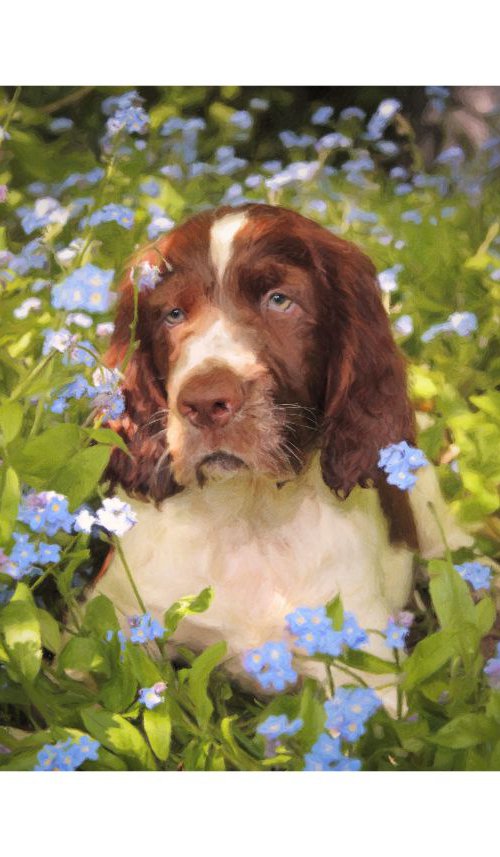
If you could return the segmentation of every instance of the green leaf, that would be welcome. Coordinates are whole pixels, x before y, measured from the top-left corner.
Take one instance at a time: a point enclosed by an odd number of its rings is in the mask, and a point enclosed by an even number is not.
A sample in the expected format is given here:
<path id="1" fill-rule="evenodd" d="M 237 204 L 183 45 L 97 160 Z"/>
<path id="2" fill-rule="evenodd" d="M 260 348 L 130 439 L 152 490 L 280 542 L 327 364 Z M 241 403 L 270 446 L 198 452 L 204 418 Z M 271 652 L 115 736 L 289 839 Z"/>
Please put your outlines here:
<path id="1" fill-rule="evenodd" d="M 344 611 L 340 594 L 337 594 L 326 606 L 326 612 L 328 617 L 332 620 L 333 628 L 337 631 L 341 631 L 344 623 Z"/>
<path id="2" fill-rule="evenodd" d="M 303 726 L 297 736 L 297 738 L 304 750 L 309 750 L 323 731 L 326 719 L 326 714 L 323 702 L 318 698 L 318 694 L 316 682 L 309 678 L 304 679 L 304 686 L 300 698 L 300 705 L 297 716 L 303 720 Z"/>
<path id="3" fill-rule="evenodd" d="M 61 647 L 61 635 L 58 623 L 51 614 L 42 608 L 38 608 L 37 613 L 41 630 L 41 637 L 43 646 L 51 652 L 57 654 Z"/>
<path id="4" fill-rule="evenodd" d="M 157 665 L 149 656 L 140 644 L 128 643 L 126 649 L 125 656 L 125 661 L 130 667 L 136 679 L 141 687 L 149 687 L 158 682 L 163 681 L 163 677 Z"/>
<path id="5" fill-rule="evenodd" d="M 68 642 L 61 653 L 59 658 L 58 667 L 59 672 L 70 670 L 89 672 L 102 673 L 109 676 L 110 672 L 106 657 L 105 644 L 94 639 L 83 637 L 72 637 Z"/>
<path id="6" fill-rule="evenodd" d="M 68 462 L 65 467 L 54 476 L 51 482 L 52 488 L 68 497 L 70 507 L 74 508 L 79 505 L 93 493 L 108 463 L 111 453 L 111 446 L 95 445 L 77 452 Z"/>
<path id="7" fill-rule="evenodd" d="M 89 707 L 81 710 L 81 716 L 85 726 L 91 736 L 98 740 L 104 747 L 129 759 L 135 769 L 142 770 L 156 770 L 156 765 L 152 754 L 145 740 L 138 729 L 120 715 L 111 713 L 103 709 Z"/>
<path id="8" fill-rule="evenodd" d="M 465 749 L 485 742 L 496 741 L 500 740 L 500 725 L 483 714 L 470 713 L 461 715 L 448 723 L 432 736 L 427 739 L 431 742 L 452 749 Z"/>
<path id="9" fill-rule="evenodd" d="M 18 679 L 19 675 L 30 682 L 36 678 L 40 669 L 42 659 L 41 632 L 39 619 L 32 595 L 28 587 L 24 583 L 19 583 L 9 604 L 4 607 L 0 613 L 0 631 L 3 635 L 5 648 L 9 656 L 9 667 L 13 667 L 13 678 Z"/>
<path id="10" fill-rule="evenodd" d="M 195 613 L 205 612 L 209 607 L 213 597 L 213 589 L 209 587 L 203 590 L 196 596 L 187 596 L 180 599 L 169 608 L 164 615 L 164 625 L 168 634 L 172 634 L 176 629 L 179 623 L 184 616 Z"/>
<path id="11" fill-rule="evenodd" d="M 102 445 L 107 445 L 113 447 L 117 447 L 130 457 L 132 457 L 130 451 L 122 437 L 117 433 L 111 429 L 107 428 L 86 428 L 82 430 L 91 438 Z"/>
<path id="12" fill-rule="evenodd" d="M 55 477 L 60 470 L 67 467 L 79 450 L 81 434 L 79 426 L 68 423 L 63 423 L 48 429 L 41 434 L 27 441 L 20 447 L 16 444 L 16 449 L 11 455 L 11 460 L 17 471 L 27 483 L 36 488 L 42 488 Z M 51 484 L 52 490 L 56 490 Z"/>
<path id="13" fill-rule="evenodd" d="M 408 691 L 412 690 L 421 682 L 435 673 L 449 661 L 456 653 L 453 637 L 449 632 L 440 631 L 425 638 L 418 643 L 411 655 L 404 664 L 404 672 L 403 687 Z"/>
<path id="14" fill-rule="evenodd" d="M 19 508 L 20 496 L 20 489 L 19 480 L 15 470 L 11 466 L 6 469 L 3 485 L 3 489 L 0 504 L 0 540 L 5 543 L 10 537 L 16 521 Z"/>
<path id="15" fill-rule="evenodd" d="M 122 712 L 128 708 L 134 701 L 137 693 L 137 680 L 128 665 L 118 662 L 115 670 L 110 680 L 101 686 L 99 694 L 99 701 L 109 710 L 117 712 Z"/>
<path id="16" fill-rule="evenodd" d="M 220 641 L 207 648 L 203 653 L 196 658 L 189 672 L 188 679 L 189 694 L 195 706 L 195 711 L 198 723 L 203 728 L 208 724 L 213 710 L 213 706 L 207 692 L 208 682 L 212 671 L 222 659 L 226 653 L 227 647 L 225 642 Z"/>
<path id="17" fill-rule="evenodd" d="M 495 605 L 492 599 L 488 597 L 485 597 L 475 605 L 474 609 L 475 615 L 475 623 L 482 637 L 486 635 L 491 629 L 495 621 L 496 615 L 496 610 Z"/>
<path id="18" fill-rule="evenodd" d="M 143 717 L 144 728 L 150 744 L 156 756 L 162 761 L 166 761 L 169 757 L 171 736 L 171 721 L 168 699 L 151 709 L 145 709 Z"/>
<path id="19" fill-rule="evenodd" d="M 471 658 L 479 645 L 480 635 L 476 630 L 476 615 L 472 598 L 467 584 L 449 563 L 441 560 L 434 560 L 429 563 L 429 573 L 431 574 L 430 591 L 434 607 L 442 629 L 452 632 L 455 636 L 460 649 L 461 656 L 466 660 Z"/>
<path id="20" fill-rule="evenodd" d="M 3 442 L 6 446 L 17 436 L 21 427 L 23 418 L 23 408 L 18 402 L 4 402 L 0 404 L 0 430 L 3 436 Z"/>
<path id="21" fill-rule="evenodd" d="M 82 625 L 82 631 L 86 631 L 93 632 L 100 640 L 104 640 L 109 630 L 118 631 L 120 627 L 113 604 L 107 596 L 100 594 L 88 601 Z"/>
<path id="22" fill-rule="evenodd" d="M 395 662 L 386 660 L 366 652 L 360 650 L 348 649 L 345 654 L 337 659 L 341 663 L 343 663 L 350 667 L 374 674 L 381 674 L 398 673 L 398 668 Z"/>

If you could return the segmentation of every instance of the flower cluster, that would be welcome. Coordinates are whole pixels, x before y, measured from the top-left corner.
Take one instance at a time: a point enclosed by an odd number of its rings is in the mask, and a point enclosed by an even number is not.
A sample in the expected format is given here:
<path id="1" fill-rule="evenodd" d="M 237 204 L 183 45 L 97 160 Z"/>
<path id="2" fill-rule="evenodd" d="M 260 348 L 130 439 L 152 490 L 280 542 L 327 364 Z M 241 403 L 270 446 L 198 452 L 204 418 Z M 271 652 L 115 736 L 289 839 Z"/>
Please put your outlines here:
<path id="1" fill-rule="evenodd" d="M 110 288 L 114 275 L 114 270 L 104 270 L 89 263 L 77 269 L 52 289 L 52 303 L 55 308 L 69 310 L 84 309 L 90 312 L 104 312 L 109 308 L 111 300 Z"/>
<path id="2" fill-rule="evenodd" d="M 139 291 L 146 291 L 154 288 L 161 279 L 161 275 L 160 268 L 146 261 L 140 263 L 137 270 L 137 287 Z M 131 275 L 133 279 L 135 275 L 135 269 L 132 269 Z"/>
<path id="3" fill-rule="evenodd" d="M 361 763 L 359 759 L 343 755 L 339 738 L 330 736 L 328 733 L 323 733 L 315 743 L 307 755 L 306 753 L 304 770 L 309 771 L 359 771 L 361 768 Z"/>
<path id="4" fill-rule="evenodd" d="M 348 612 L 344 613 L 344 620 L 342 630 L 335 631 L 332 622 L 328 616 L 324 607 L 314 608 L 301 607 L 286 616 L 286 622 L 289 631 L 296 636 L 296 645 L 309 655 L 324 654 L 332 656 L 341 655 L 344 644 L 356 650 L 366 643 L 368 639 L 366 632 L 360 628 L 353 614 Z"/>
<path id="5" fill-rule="evenodd" d="M 327 714 L 327 720 L 326 727 L 345 740 L 351 742 L 356 741 L 365 731 L 366 722 L 382 705 L 381 701 L 372 688 L 356 688 L 352 689 L 341 687 L 336 690 L 334 698 L 325 702 L 325 710 Z"/>
<path id="6" fill-rule="evenodd" d="M 496 649 L 496 657 L 488 659 L 484 668 L 484 672 L 487 678 L 488 683 L 493 690 L 500 691 L 500 643 L 498 643 Z"/>
<path id="7" fill-rule="evenodd" d="M 132 643 L 137 643 L 142 644 L 156 639 L 160 639 L 165 635 L 165 630 L 158 621 L 152 618 L 151 614 L 148 612 L 141 615 L 136 615 L 128 618 L 130 630 L 130 639 Z"/>
<path id="8" fill-rule="evenodd" d="M 95 515 L 91 514 L 88 509 L 81 509 L 75 516 L 74 528 L 76 532 L 81 532 L 90 533 L 93 526 L 100 526 L 110 533 L 121 537 L 137 523 L 137 518 L 136 514 L 128 503 L 122 501 L 117 497 L 103 499 L 102 505 L 97 511 Z"/>
<path id="9" fill-rule="evenodd" d="M 26 234 L 30 234 L 33 232 L 50 224 L 56 224 L 65 225 L 69 217 L 69 213 L 68 209 L 62 207 L 59 201 L 51 197 L 37 199 L 32 210 L 25 207 L 18 209 L 18 213 L 21 217 L 21 224 Z"/>
<path id="10" fill-rule="evenodd" d="M 294 735 L 303 728 L 303 720 L 299 717 L 290 722 L 286 715 L 281 715 L 275 716 L 271 715 L 257 727 L 256 733 L 266 738 L 266 756 L 269 757 L 275 754 L 281 738 Z"/>
<path id="11" fill-rule="evenodd" d="M 281 692 L 288 683 L 294 683 L 297 679 L 297 674 L 292 666 L 292 656 L 284 643 L 271 641 L 258 648 L 253 649 L 245 653 L 243 657 L 243 666 L 248 673 L 255 677 L 262 687 L 266 689 L 273 688 Z"/>
<path id="12" fill-rule="evenodd" d="M 151 710 L 164 701 L 163 692 L 166 690 L 167 686 L 165 682 L 157 682 L 152 687 L 140 688 L 138 696 L 139 702 L 144 705 L 147 709 Z"/>
<path id="13" fill-rule="evenodd" d="M 69 511 L 67 499 L 64 495 L 51 491 L 37 493 L 33 492 L 28 493 L 23 499 L 18 512 L 18 520 L 28 525 L 33 532 L 44 532 L 50 536 L 54 536 L 60 529 L 70 534 L 74 521 L 74 517 Z"/>
<path id="14" fill-rule="evenodd" d="M 423 452 L 417 448 L 410 446 L 405 440 L 381 449 L 379 453 L 378 466 L 388 474 L 387 481 L 389 484 L 394 485 L 403 490 L 410 489 L 415 486 L 417 480 L 413 472 L 421 467 L 428 465 L 428 461 Z"/>
<path id="15" fill-rule="evenodd" d="M 130 134 L 135 133 L 143 135 L 147 132 L 149 124 L 149 116 L 144 110 L 141 105 L 143 100 L 136 91 L 131 91 L 116 98 L 112 97 L 105 100 L 102 105 L 103 111 L 108 114 L 112 111 L 114 111 L 108 120 L 106 125 L 108 137 L 113 137 L 123 130 Z"/>
<path id="16" fill-rule="evenodd" d="M 470 584 L 474 590 L 489 589 L 491 581 L 491 568 L 478 562 L 466 562 L 462 564 L 454 566 L 456 570 L 464 580 Z"/>
<path id="17" fill-rule="evenodd" d="M 428 343 L 440 333 L 455 333 L 463 337 L 468 336 L 477 329 L 477 318 L 475 314 L 470 312 L 455 312 L 450 315 L 447 320 L 443 323 L 433 325 L 424 332 L 421 337 L 422 341 Z"/>
<path id="18" fill-rule="evenodd" d="M 15 545 L 10 554 L 2 564 L 2 571 L 14 579 L 19 580 L 39 570 L 35 565 L 44 566 L 50 563 L 55 563 L 59 561 L 61 549 L 58 544 L 40 542 L 37 546 L 30 542 L 29 535 L 16 532 L 14 532 L 13 537 Z"/>
<path id="19" fill-rule="evenodd" d="M 106 222 L 115 222 L 119 225 L 127 229 L 131 229 L 134 223 L 134 212 L 126 206 L 114 203 L 106 204 L 103 208 L 92 213 L 88 219 L 88 223 L 93 226 Z"/>
<path id="20" fill-rule="evenodd" d="M 34 768 L 35 771 L 73 771 L 80 767 L 87 760 L 97 760 L 100 743 L 96 740 L 92 739 L 87 735 L 82 735 L 76 740 L 70 738 L 65 741 L 59 741 L 55 745 L 47 744 L 39 751 L 37 758 L 38 763 Z"/>

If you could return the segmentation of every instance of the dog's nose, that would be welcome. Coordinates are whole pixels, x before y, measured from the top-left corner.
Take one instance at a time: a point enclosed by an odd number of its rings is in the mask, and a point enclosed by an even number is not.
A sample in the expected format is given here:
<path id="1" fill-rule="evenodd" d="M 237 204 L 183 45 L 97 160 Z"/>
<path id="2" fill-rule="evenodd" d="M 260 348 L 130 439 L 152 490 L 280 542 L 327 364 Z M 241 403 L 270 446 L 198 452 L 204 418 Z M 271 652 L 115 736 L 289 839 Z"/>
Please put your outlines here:
<path id="1" fill-rule="evenodd" d="M 215 369 L 207 373 L 193 377 L 185 384 L 179 393 L 177 401 L 177 408 L 180 414 L 184 417 L 194 426 L 198 428 L 221 428 L 227 425 L 242 406 L 244 397 L 242 384 L 236 375 L 229 370 Z"/>

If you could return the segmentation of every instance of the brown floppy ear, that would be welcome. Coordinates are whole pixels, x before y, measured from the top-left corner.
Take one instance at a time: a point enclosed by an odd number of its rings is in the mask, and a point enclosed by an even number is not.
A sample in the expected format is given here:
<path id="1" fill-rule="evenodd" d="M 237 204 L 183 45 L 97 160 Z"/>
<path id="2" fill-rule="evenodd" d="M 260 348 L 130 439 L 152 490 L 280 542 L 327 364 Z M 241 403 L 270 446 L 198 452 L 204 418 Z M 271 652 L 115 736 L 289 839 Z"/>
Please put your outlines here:
<path id="1" fill-rule="evenodd" d="M 317 266 L 324 285 L 327 307 L 323 336 L 329 347 L 324 405 L 324 424 L 321 463 L 324 480 L 340 497 L 347 497 L 354 486 L 387 485 L 377 465 L 379 450 L 391 443 L 405 440 L 409 443 L 415 443 L 415 431 L 413 411 L 407 395 L 405 363 L 394 342 L 386 313 L 382 304 L 374 265 L 356 246 L 326 232 L 315 244 Z"/>
<path id="2" fill-rule="evenodd" d="M 159 501 L 177 492 L 179 488 L 171 474 L 165 435 L 168 408 L 165 390 L 165 380 L 160 376 L 166 372 L 155 365 L 154 348 L 154 312 L 148 307 L 147 294 L 139 294 L 136 338 L 138 345 L 124 368 L 124 378 L 121 388 L 125 401 L 125 411 L 118 419 L 110 422 L 109 426 L 119 433 L 128 446 L 131 456 L 118 449 L 114 449 L 105 476 L 113 486 L 120 484 L 128 493 Z M 128 350 L 134 313 L 134 301 L 131 274 L 129 269 L 121 286 L 113 336 L 106 357 L 107 366 L 121 368 Z"/>

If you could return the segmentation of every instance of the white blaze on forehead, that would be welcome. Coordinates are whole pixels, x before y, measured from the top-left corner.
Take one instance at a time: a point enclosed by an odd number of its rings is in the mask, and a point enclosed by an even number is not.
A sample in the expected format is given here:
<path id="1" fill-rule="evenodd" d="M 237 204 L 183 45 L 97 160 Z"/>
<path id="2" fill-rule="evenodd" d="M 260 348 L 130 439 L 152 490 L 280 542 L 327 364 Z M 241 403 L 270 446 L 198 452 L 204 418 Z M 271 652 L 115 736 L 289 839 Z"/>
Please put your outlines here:
<path id="1" fill-rule="evenodd" d="M 256 366 L 257 360 L 255 353 L 246 347 L 238 338 L 237 333 L 224 318 L 218 317 L 202 334 L 189 338 L 184 345 L 184 353 L 175 367 L 170 377 L 170 389 L 173 395 L 177 395 L 179 390 L 187 376 L 194 372 L 202 372 L 214 362 L 222 366 L 226 366 L 238 374 L 244 376 Z"/>
<path id="2" fill-rule="evenodd" d="M 211 260 L 216 270 L 221 281 L 232 253 L 234 238 L 247 220 L 247 216 L 246 212 L 236 212 L 236 213 L 225 215 L 213 224 L 210 231 L 210 252 Z"/>

